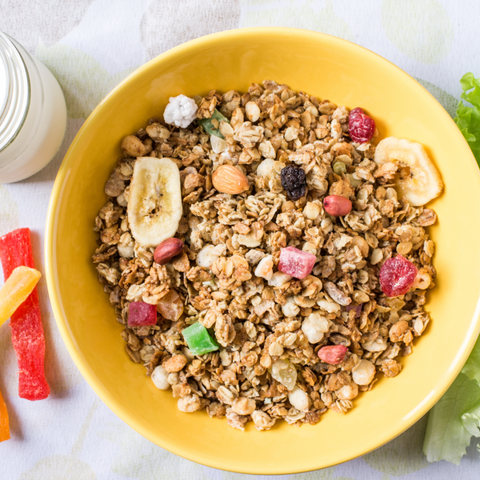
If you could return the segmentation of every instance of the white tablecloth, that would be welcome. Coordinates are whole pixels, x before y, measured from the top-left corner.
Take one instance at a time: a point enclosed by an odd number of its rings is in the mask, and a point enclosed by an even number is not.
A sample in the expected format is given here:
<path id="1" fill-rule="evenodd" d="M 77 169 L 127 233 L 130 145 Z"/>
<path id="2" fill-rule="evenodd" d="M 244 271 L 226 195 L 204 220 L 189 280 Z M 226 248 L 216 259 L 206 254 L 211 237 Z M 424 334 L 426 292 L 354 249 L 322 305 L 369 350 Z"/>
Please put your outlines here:
<path id="1" fill-rule="evenodd" d="M 49 67 L 61 84 L 67 101 L 69 118 L 66 137 L 59 153 L 43 171 L 20 183 L 0 186 L 0 235 L 19 227 L 30 227 L 33 233 L 34 251 L 38 267 L 43 270 L 43 240 L 48 201 L 56 173 L 71 141 L 89 113 L 119 81 L 141 64 L 172 47 L 199 36 L 227 29 L 256 26 L 283 26 L 305 28 L 335 35 L 367 47 L 395 63 L 422 83 L 453 116 L 460 93 L 459 78 L 469 70 L 480 76 L 480 50 L 479 46 L 480 4 L 477 0 L 166 0 L 0 0 L 0 29 L 15 38 Z M 46 373 L 53 392 L 47 401 L 31 402 L 17 397 L 16 363 L 8 327 L 0 328 L 0 390 L 4 394 L 10 414 L 12 440 L 0 444 L 0 478 L 29 480 L 158 479 L 239 479 L 247 476 L 206 468 L 171 454 L 146 440 L 121 421 L 99 400 L 78 371 L 61 340 L 47 298 L 46 286 L 43 278 L 39 285 L 47 344 Z M 298 479 L 326 479 L 385 480 L 389 478 L 455 480 L 480 478 L 480 462 L 478 450 L 472 444 L 459 467 L 443 462 L 428 465 L 421 451 L 426 421 L 425 417 L 405 433 L 385 446 L 363 457 L 329 469 L 288 477 Z"/>

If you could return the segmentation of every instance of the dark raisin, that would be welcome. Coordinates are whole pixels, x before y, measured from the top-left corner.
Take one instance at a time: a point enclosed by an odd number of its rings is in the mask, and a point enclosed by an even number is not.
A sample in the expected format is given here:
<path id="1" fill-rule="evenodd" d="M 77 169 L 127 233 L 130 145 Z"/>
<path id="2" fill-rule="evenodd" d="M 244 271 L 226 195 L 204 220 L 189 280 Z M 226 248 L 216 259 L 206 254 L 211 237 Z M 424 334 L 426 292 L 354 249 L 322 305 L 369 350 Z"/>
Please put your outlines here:
<path id="1" fill-rule="evenodd" d="M 281 174 L 281 179 L 282 187 L 286 190 L 288 195 L 290 199 L 295 201 L 303 197 L 306 193 L 306 176 L 304 170 L 301 168 L 293 165 L 289 165 L 282 169 Z"/>

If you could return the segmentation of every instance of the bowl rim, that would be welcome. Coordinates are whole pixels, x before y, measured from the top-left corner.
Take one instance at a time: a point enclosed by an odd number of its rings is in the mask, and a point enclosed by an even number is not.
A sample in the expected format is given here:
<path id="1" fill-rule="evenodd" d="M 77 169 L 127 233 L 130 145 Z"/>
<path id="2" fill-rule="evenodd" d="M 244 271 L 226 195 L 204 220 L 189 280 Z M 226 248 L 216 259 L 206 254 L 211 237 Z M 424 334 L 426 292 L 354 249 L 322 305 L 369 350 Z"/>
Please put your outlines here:
<path id="1" fill-rule="evenodd" d="M 471 162 L 477 163 L 465 139 L 449 114 L 433 95 L 416 80 L 400 68 L 380 55 L 358 44 L 330 35 L 310 30 L 285 27 L 249 27 L 218 32 L 194 39 L 177 46 L 157 56 L 139 67 L 107 94 L 85 121 L 68 148 L 56 177 L 49 202 L 46 225 L 44 250 L 46 278 L 49 296 L 56 323 L 69 353 L 83 377 L 108 408 L 128 425 L 149 440 L 170 452 L 205 466 L 238 473 L 270 475 L 303 473 L 340 464 L 366 454 L 382 446 L 403 433 L 427 413 L 447 390 L 456 378 L 471 352 L 480 330 L 480 295 L 462 347 L 451 363 L 451 367 L 435 388 L 430 393 L 409 415 L 408 420 L 404 420 L 401 426 L 392 427 L 386 434 L 359 448 L 356 457 L 347 455 L 341 456 L 333 462 L 322 464 L 312 461 L 304 466 L 281 470 L 271 465 L 253 470 L 244 462 L 239 461 L 234 465 L 230 465 L 220 459 L 207 459 L 195 452 L 185 451 L 170 444 L 167 438 L 153 439 L 147 430 L 140 425 L 133 414 L 126 410 L 116 398 L 106 389 L 86 362 L 71 333 L 58 291 L 59 282 L 55 270 L 55 240 L 58 206 L 63 194 L 63 186 L 69 175 L 69 165 L 73 162 L 72 153 L 88 127 L 103 105 L 113 102 L 125 84 L 138 75 L 150 69 L 158 63 L 194 48 L 206 47 L 221 41 L 227 41 L 252 35 L 261 36 L 280 35 L 312 40 L 326 45 L 331 44 L 343 45 L 377 61 L 403 78 L 411 88 L 426 94 L 440 106 L 445 121 L 450 123 L 456 131 L 458 139 L 467 145 Z"/>

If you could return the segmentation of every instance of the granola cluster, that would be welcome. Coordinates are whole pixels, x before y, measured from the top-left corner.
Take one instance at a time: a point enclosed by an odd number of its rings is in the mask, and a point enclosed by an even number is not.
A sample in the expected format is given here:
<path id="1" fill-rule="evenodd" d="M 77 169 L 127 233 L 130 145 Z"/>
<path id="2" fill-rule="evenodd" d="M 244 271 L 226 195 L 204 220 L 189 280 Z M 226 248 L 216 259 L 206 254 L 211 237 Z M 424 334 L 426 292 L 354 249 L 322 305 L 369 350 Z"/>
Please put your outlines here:
<path id="1" fill-rule="evenodd" d="M 148 376 L 161 364 L 180 411 L 193 412 L 204 408 L 211 417 L 226 417 L 229 425 L 242 431 L 250 419 L 258 430 L 269 430 L 279 418 L 293 425 L 316 424 L 327 409 L 345 413 L 360 392 L 372 389 L 379 373 L 392 378 L 401 372 L 400 358 L 412 352 L 414 338 L 422 335 L 430 319 L 424 308 L 426 290 L 434 286 L 435 270 L 431 262 L 435 247 L 424 228 L 437 221 L 434 210 L 409 205 L 392 187 L 396 170 L 374 163 L 374 143 L 353 143 L 348 134 L 349 109 L 266 80 L 262 86 L 253 83 L 246 93 L 213 91 L 198 101 L 197 118 L 210 118 L 217 108 L 229 121 L 216 124 L 225 140 L 211 137 L 195 122 L 187 128 L 172 127 L 155 118 L 121 145 L 125 153 L 105 185 L 107 201 L 94 221 L 99 245 L 93 257 L 100 279 L 122 325 L 126 351 L 134 362 L 144 364 Z M 141 247 L 130 234 L 127 216 L 129 185 L 137 156 L 170 157 L 179 166 L 184 210 L 176 236 L 186 244 L 182 253 L 165 266 L 154 263 L 153 250 Z M 413 288 L 403 296 L 389 298 L 383 294 L 378 283 L 381 263 L 398 253 L 405 257 L 419 269 Z M 317 259 L 311 274 L 301 281 L 277 271 L 281 249 L 290 245 L 315 255 Z M 222 164 L 236 165 L 248 177 L 250 189 L 238 195 L 221 194 L 212 187 L 212 172 Z M 181 330 L 198 321 L 213 332 L 221 350 L 194 357 L 186 346 Z M 128 304 L 134 300 L 157 305 L 158 321 L 155 326 L 128 327 Z M 305 171 L 306 194 L 293 201 L 282 186 L 281 171 L 290 164 Z M 325 195 L 341 195 L 351 200 L 354 209 L 344 217 L 333 217 L 325 213 L 322 202 Z M 343 361 L 337 365 L 322 362 L 317 351 L 327 345 L 341 345 L 349 348 Z M 294 390 L 278 380 L 278 370 L 288 365 Z"/>

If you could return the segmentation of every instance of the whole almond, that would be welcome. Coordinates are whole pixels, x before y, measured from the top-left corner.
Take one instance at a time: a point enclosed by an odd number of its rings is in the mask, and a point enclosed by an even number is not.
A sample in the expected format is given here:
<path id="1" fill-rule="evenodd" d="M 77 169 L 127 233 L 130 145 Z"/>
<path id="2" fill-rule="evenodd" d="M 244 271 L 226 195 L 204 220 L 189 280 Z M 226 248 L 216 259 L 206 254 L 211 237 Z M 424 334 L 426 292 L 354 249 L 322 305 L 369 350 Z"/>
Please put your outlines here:
<path id="1" fill-rule="evenodd" d="M 329 214 L 333 216 L 343 216 L 348 214 L 352 209 L 352 205 L 351 201 L 347 198 L 343 196 L 339 195 L 332 195 L 325 197 L 323 203 L 325 211 Z"/>
<path id="2" fill-rule="evenodd" d="M 215 189 L 222 193 L 233 194 L 239 194 L 249 189 L 249 183 L 247 177 L 237 168 L 231 165 L 222 165 L 212 174 L 212 182 Z"/>
<path id="3" fill-rule="evenodd" d="M 161 243 L 157 246 L 154 252 L 154 258 L 155 262 L 161 265 L 164 265 L 170 261 L 174 257 L 181 253 L 183 249 L 184 245 L 183 241 L 177 238 L 169 238 Z"/>

